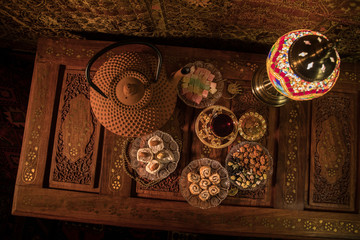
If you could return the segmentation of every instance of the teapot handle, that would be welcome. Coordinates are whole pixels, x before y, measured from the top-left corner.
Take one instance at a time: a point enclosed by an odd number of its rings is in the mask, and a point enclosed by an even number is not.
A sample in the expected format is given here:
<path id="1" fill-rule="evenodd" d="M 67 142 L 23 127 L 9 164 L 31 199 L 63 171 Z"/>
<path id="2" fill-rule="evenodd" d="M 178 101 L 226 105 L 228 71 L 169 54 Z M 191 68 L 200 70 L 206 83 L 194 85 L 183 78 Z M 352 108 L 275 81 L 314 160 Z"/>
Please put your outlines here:
<path id="1" fill-rule="evenodd" d="M 156 47 L 152 44 L 145 42 L 117 42 L 108 46 L 101 50 L 92 57 L 89 61 L 86 67 L 85 71 L 85 75 L 86 79 L 91 87 L 101 95 L 106 98 L 108 98 L 104 92 L 96 85 L 94 83 L 91 79 L 90 76 L 90 70 L 92 65 L 100 56 L 114 48 L 124 45 L 136 44 L 145 45 L 150 47 L 156 52 L 158 57 L 158 61 L 156 73 L 155 78 L 153 81 L 155 84 L 158 80 L 162 63 L 162 57 L 161 53 L 157 47 Z"/>

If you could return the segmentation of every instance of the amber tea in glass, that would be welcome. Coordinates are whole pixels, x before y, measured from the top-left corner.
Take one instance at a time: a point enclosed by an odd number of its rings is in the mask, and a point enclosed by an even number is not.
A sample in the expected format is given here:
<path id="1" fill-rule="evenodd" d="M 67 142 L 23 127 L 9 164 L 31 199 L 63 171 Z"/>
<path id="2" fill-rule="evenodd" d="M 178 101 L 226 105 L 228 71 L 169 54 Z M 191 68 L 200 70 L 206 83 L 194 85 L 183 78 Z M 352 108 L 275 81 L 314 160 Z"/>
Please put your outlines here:
<path id="1" fill-rule="evenodd" d="M 234 128 L 234 124 L 233 120 L 229 115 L 222 113 L 214 115 L 210 123 L 210 127 L 213 133 L 218 136 L 221 137 L 225 137 L 229 135 L 233 132 Z"/>

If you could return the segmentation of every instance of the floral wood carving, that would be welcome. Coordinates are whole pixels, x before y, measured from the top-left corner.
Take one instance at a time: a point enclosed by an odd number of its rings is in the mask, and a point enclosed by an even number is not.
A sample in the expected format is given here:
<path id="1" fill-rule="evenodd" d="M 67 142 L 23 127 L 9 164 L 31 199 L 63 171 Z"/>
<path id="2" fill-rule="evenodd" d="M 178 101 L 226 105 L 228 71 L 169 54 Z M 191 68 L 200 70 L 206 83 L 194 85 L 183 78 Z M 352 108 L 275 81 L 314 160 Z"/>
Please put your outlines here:
<path id="1" fill-rule="evenodd" d="M 114 138 L 115 144 L 113 150 L 113 152 L 111 158 L 111 167 L 109 177 L 109 187 L 111 191 L 119 191 L 122 189 L 123 185 L 123 174 L 122 176 L 123 171 L 122 169 L 124 162 L 124 154 L 126 154 L 123 149 L 126 149 L 125 145 L 127 144 L 127 140 L 122 137 L 117 135 L 115 139 Z"/>
<path id="2" fill-rule="evenodd" d="M 92 179 L 91 166 L 93 164 L 93 151 L 95 140 L 95 132 L 97 120 L 95 118 L 90 108 L 89 97 L 89 89 L 84 77 L 82 74 L 76 74 L 68 73 L 65 82 L 66 88 L 63 95 L 63 99 L 64 101 L 60 111 L 61 116 L 59 126 L 57 144 L 55 165 L 53 173 L 53 180 L 59 182 L 75 183 L 88 185 L 91 184 Z"/>
<path id="3" fill-rule="evenodd" d="M 298 165 L 297 163 L 299 151 L 298 152 L 299 137 L 298 133 L 300 124 L 299 114 L 300 114 L 299 110 L 300 106 L 298 102 L 291 102 L 287 104 L 291 106 L 288 116 L 288 130 L 287 146 L 286 164 L 284 177 L 283 196 L 283 200 L 284 204 L 288 205 L 292 205 L 296 203 L 297 199 L 297 187 L 298 169 Z"/>
<path id="4" fill-rule="evenodd" d="M 31 137 L 27 144 L 27 154 L 25 162 L 25 169 L 24 167 L 22 178 L 25 183 L 30 183 L 34 181 L 36 177 L 37 172 L 36 167 L 37 169 L 37 162 L 39 146 L 39 139 L 41 127 L 41 125 L 36 123 L 41 120 L 41 117 L 43 117 L 44 110 L 44 106 L 42 104 L 35 112 L 34 117 L 32 120 L 33 125 L 31 133 Z"/>
<path id="5" fill-rule="evenodd" d="M 23 170 L 22 177 L 23 182 L 28 183 L 32 183 L 35 181 L 37 174 L 37 163 L 39 155 L 39 151 L 41 135 L 42 125 L 44 117 L 45 112 L 46 112 L 45 108 L 44 101 L 47 97 L 46 93 L 48 92 L 48 89 L 41 89 L 36 97 L 36 101 L 42 103 L 36 109 L 33 116 L 31 118 L 31 135 L 27 143 L 26 148 L 26 155 L 25 166 Z M 45 80 L 42 77 L 40 80 L 41 81 Z"/>
<path id="6" fill-rule="evenodd" d="M 335 96 L 334 95 L 315 100 L 313 108 L 315 109 L 315 129 L 316 133 L 315 138 L 314 169 L 314 185 L 313 202 L 318 203 L 328 203 L 344 205 L 350 205 L 350 178 L 355 177 L 350 174 L 351 160 L 352 137 L 353 129 L 349 117 L 353 111 L 353 102 L 347 95 Z"/>
<path id="7" fill-rule="evenodd" d="M 166 192 L 178 193 L 179 191 L 179 180 L 181 173 L 181 172 L 178 167 L 172 174 L 171 174 L 166 178 L 157 183 L 156 184 L 149 187 L 145 187 L 139 184 L 140 185 L 138 185 L 140 189 L 145 190 L 155 191 Z M 144 181 L 145 183 L 149 183 L 151 181 L 145 180 Z"/>

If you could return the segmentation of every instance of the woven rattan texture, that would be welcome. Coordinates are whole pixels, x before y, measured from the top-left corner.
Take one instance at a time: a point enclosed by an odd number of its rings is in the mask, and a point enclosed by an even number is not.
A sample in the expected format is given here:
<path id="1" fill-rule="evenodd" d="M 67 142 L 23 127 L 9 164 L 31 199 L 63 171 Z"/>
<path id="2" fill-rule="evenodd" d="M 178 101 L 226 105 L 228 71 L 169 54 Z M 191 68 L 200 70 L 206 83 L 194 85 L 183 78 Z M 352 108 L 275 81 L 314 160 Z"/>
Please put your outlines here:
<path id="1" fill-rule="evenodd" d="M 105 98 L 93 89 L 90 92 L 90 102 L 95 115 L 101 124 L 110 131 L 121 136 L 134 137 L 145 135 L 151 133 L 160 128 L 165 124 L 170 117 L 175 107 L 176 101 L 176 91 L 175 87 L 167 78 L 163 68 L 160 73 L 159 78 L 157 83 L 153 83 L 151 79 L 154 79 L 157 63 L 156 57 L 151 54 L 131 52 L 126 52 L 111 58 L 102 65 L 95 75 L 93 81 L 109 98 Z M 148 82 L 142 78 L 138 79 L 143 82 L 146 88 L 144 96 L 137 104 L 129 106 L 123 104 L 119 101 L 113 99 L 116 97 L 115 90 L 118 83 L 125 75 L 129 74 L 136 75 L 136 72 L 146 75 Z M 126 73 L 129 71 L 133 73 Z"/>

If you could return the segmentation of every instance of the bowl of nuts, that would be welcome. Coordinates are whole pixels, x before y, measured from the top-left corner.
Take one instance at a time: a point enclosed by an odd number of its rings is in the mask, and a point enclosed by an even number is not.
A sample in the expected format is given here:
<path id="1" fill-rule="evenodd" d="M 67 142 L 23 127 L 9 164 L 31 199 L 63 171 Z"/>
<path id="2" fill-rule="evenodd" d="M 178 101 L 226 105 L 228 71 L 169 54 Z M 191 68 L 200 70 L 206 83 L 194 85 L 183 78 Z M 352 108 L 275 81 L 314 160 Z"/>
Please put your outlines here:
<path id="1" fill-rule="evenodd" d="M 251 190 L 253 191 L 263 187 L 266 183 L 268 179 L 272 176 L 273 168 L 273 162 L 272 158 L 267 149 L 260 144 L 255 142 L 241 142 L 241 143 L 233 147 L 228 154 L 225 162 L 231 184 L 237 187 L 241 190 Z"/>

